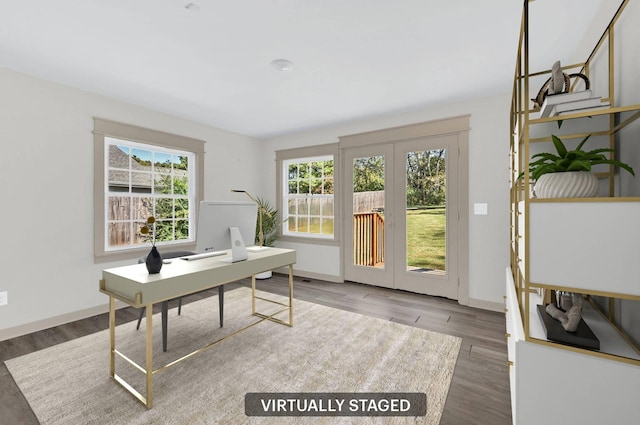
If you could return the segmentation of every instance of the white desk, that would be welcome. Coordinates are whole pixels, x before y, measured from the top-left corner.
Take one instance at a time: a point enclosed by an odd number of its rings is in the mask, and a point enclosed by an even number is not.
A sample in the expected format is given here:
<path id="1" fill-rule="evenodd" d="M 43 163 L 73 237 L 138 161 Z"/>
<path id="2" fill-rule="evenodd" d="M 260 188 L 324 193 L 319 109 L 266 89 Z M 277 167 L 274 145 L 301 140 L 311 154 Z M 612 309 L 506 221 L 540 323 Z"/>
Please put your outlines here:
<path id="1" fill-rule="evenodd" d="M 261 319 L 223 339 L 225 339 L 266 320 L 277 322 L 289 326 L 293 326 L 293 265 L 296 261 L 296 251 L 287 249 L 271 248 L 259 252 L 249 252 L 248 260 L 234 263 L 224 262 L 229 255 L 189 261 L 174 258 L 170 264 L 164 264 L 159 274 L 148 274 L 145 264 L 139 264 L 103 270 L 102 278 L 99 283 L 101 291 L 109 296 L 110 362 L 110 374 L 113 379 L 133 395 L 149 409 L 153 407 L 153 375 L 166 369 L 209 348 L 222 341 L 222 339 L 213 342 L 183 357 L 153 371 L 152 326 L 152 310 L 153 304 L 187 295 L 252 276 L 252 314 Z M 138 365 L 115 348 L 115 303 L 116 299 L 136 308 L 146 307 L 146 353 L 145 366 Z M 285 304 L 256 296 L 256 274 L 286 266 L 289 266 L 289 303 Z M 135 389 L 115 373 L 115 358 L 116 354 L 135 366 L 146 375 L 146 396 Z M 256 299 L 261 299 L 285 307 L 275 313 L 267 315 L 256 312 Z M 289 321 L 285 322 L 273 316 L 289 310 Z"/>

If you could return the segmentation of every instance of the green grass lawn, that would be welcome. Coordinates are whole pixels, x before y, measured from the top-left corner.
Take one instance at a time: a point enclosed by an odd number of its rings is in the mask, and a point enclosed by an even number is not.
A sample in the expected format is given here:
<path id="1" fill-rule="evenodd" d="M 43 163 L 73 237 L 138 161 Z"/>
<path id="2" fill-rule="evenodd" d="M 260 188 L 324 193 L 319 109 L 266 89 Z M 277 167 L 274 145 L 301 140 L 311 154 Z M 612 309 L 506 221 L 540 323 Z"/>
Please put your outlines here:
<path id="1" fill-rule="evenodd" d="M 446 223 L 446 209 L 444 208 L 413 210 L 407 210 L 407 265 L 413 267 L 425 268 L 444 271 L 445 270 L 446 239 L 445 235 Z"/>

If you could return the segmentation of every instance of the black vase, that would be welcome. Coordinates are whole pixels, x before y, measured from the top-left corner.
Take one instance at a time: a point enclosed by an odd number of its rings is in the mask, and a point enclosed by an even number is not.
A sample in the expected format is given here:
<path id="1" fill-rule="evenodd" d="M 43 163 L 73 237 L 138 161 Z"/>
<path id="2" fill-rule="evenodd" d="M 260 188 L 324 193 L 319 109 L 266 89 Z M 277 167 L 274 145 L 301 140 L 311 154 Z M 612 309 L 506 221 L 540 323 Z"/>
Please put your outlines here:
<path id="1" fill-rule="evenodd" d="M 159 273 L 163 265 L 162 258 L 156 247 L 157 246 L 153 246 L 150 252 L 147 256 L 145 262 L 149 274 L 155 274 Z"/>

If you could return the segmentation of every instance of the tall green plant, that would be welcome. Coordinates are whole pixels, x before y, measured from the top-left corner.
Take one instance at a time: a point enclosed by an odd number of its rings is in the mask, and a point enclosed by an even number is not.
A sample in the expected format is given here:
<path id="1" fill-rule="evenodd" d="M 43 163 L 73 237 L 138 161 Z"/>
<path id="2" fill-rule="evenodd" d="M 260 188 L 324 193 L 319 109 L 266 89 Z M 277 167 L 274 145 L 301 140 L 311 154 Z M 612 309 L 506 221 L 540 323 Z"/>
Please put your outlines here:
<path id="1" fill-rule="evenodd" d="M 589 151 L 582 150 L 582 148 L 591 135 L 586 136 L 574 150 L 568 150 L 560 138 L 552 134 L 552 140 L 556 150 L 557 155 L 550 153 L 539 153 L 532 156 L 532 160 L 537 159 L 529 164 L 529 172 L 532 180 L 538 180 L 540 176 L 549 173 L 577 171 L 591 171 L 592 166 L 600 164 L 608 164 L 620 167 L 635 176 L 633 169 L 627 164 L 617 160 L 608 158 L 602 153 L 615 151 L 610 148 L 601 148 Z M 525 173 L 520 173 L 521 178 Z"/>
<path id="2" fill-rule="evenodd" d="M 278 226 L 284 222 L 278 218 L 279 210 L 272 206 L 269 201 L 263 198 L 257 197 L 256 199 L 259 209 L 262 209 L 262 215 L 258 214 L 258 218 L 256 224 L 256 232 L 255 243 L 259 244 L 259 233 L 260 223 L 259 221 L 262 217 L 262 228 L 264 240 L 263 243 L 264 246 L 272 246 L 278 237 Z"/>

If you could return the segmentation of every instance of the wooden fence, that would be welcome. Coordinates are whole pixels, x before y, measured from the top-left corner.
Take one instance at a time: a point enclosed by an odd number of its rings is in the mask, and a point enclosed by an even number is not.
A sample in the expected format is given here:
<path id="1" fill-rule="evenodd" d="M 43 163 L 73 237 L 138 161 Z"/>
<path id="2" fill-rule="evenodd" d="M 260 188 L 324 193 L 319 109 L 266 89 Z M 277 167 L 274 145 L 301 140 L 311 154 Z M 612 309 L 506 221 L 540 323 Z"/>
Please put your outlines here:
<path id="1" fill-rule="evenodd" d="M 353 213 L 363 213 L 368 212 L 379 211 L 384 210 L 384 190 L 380 191 L 376 191 L 360 192 L 353 193 Z"/>

